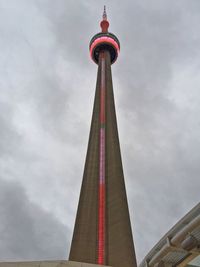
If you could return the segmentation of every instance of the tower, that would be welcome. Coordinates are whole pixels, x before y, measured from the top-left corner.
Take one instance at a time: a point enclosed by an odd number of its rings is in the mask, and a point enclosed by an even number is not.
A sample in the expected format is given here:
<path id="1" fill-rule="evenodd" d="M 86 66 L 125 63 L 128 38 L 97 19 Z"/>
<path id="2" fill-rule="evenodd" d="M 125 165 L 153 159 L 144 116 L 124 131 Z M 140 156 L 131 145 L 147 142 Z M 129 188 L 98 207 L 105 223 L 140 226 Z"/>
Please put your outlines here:
<path id="1" fill-rule="evenodd" d="M 108 31 L 109 23 L 107 19 L 106 11 L 104 6 L 103 18 L 100 24 L 102 31 L 98 33 L 91 39 L 89 47 L 91 58 L 98 66 L 96 89 L 93 112 L 89 140 L 81 190 L 78 208 L 70 251 L 69 260 L 90 263 L 94 263 L 104 265 L 109 265 L 115 267 L 136 267 L 136 261 L 133 241 L 130 221 L 126 194 L 119 142 L 116 117 L 111 72 L 111 66 L 116 60 L 118 56 L 120 48 L 120 44 L 116 36 Z"/>

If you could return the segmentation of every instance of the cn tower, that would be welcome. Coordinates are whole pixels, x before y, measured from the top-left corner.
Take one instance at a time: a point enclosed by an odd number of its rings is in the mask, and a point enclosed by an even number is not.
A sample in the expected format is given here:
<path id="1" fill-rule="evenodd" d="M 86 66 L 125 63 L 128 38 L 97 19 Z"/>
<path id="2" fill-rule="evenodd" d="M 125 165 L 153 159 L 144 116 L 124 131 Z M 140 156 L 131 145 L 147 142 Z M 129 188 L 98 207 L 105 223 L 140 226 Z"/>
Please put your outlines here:
<path id="1" fill-rule="evenodd" d="M 129 214 L 122 164 L 118 134 L 114 100 L 111 69 L 111 65 L 115 63 L 118 57 L 120 49 L 120 44 L 118 38 L 113 34 L 108 31 L 109 25 L 105 8 L 104 6 L 103 18 L 100 24 L 101 28 L 101 32 L 96 34 L 90 41 L 89 50 L 91 58 L 98 66 L 96 89 L 93 112 L 89 140 L 80 196 L 69 258 L 72 261 L 108 265 L 115 267 L 136 267 L 136 260 Z"/>
<path id="2" fill-rule="evenodd" d="M 0 267 L 137 267 L 135 252 L 128 207 L 121 155 L 118 133 L 112 81 L 111 65 L 115 63 L 118 57 L 120 49 L 120 44 L 118 38 L 113 34 L 108 31 L 109 25 L 105 8 L 104 6 L 103 18 L 100 24 L 101 28 L 101 32 L 96 34 L 91 40 L 89 46 L 90 57 L 98 65 L 96 88 L 93 110 L 90 132 L 79 202 L 68 261 L 64 260 L 50 260 L 19 262 L 0 262 Z M 167 232 L 150 251 L 138 267 L 200 267 L 200 203 L 199 203 Z M 19 239 L 19 246 L 21 246 L 21 239 Z"/>

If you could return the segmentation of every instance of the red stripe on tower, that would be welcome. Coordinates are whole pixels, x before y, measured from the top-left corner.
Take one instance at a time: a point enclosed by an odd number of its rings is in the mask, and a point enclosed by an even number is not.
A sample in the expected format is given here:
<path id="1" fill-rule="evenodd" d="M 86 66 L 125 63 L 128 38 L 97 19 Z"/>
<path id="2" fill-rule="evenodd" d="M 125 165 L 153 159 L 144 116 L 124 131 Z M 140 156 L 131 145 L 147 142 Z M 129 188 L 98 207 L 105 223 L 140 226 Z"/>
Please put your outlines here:
<path id="1" fill-rule="evenodd" d="M 98 259 L 97 263 L 100 264 L 104 264 L 105 262 L 105 88 L 105 57 L 104 52 L 101 52 L 100 56 L 101 72 L 100 94 L 100 131 L 99 138 L 100 136 L 99 144 L 100 148 L 99 167 L 99 194 L 98 213 Z"/>

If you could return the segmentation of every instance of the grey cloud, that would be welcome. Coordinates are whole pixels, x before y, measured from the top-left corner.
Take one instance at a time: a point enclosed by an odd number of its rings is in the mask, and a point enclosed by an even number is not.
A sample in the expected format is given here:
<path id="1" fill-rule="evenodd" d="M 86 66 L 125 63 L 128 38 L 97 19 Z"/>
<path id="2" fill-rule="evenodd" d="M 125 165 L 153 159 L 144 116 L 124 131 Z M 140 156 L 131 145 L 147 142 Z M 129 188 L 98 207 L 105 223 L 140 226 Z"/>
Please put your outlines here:
<path id="1" fill-rule="evenodd" d="M 6 157 L 10 155 L 11 154 L 16 154 L 16 153 L 18 149 L 18 144 L 21 140 L 21 139 L 20 135 L 16 133 L 14 125 L 12 123 L 13 120 L 12 113 L 10 110 L 9 106 L 5 105 L 5 104 L 0 102 L 0 137 L 1 135 L 0 142 L 0 156 L 2 157 Z"/>
<path id="2" fill-rule="evenodd" d="M 90 29 L 90 20 L 92 16 L 91 7 L 87 1 L 83 2 L 76 3 L 72 1 L 67 2 L 62 0 L 57 3 L 52 3 L 50 6 L 48 1 L 38 1 L 38 6 L 43 13 L 48 19 L 56 38 L 58 45 L 63 57 L 69 62 L 76 63 L 76 67 L 81 70 L 81 67 L 86 65 L 85 57 L 88 55 L 88 44 L 89 42 L 87 34 L 88 34 L 88 29 Z M 67 43 L 67 49 L 65 48 Z M 76 73 L 73 74 L 76 75 Z"/>
<path id="3" fill-rule="evenodd" d="M 68 232 L 69 230 L 63 225 L 51 214 L 43 210 L 38 206 L 30 202 L 22 186 L 16 182 L 11 181 L 7 182 L 3 180 L 0 180 L 0 252 L 0 257 L 1 261 L 6 260 L 28 260 L 51 259 L 67 259 L 67 248 L 69 245 Z"/>

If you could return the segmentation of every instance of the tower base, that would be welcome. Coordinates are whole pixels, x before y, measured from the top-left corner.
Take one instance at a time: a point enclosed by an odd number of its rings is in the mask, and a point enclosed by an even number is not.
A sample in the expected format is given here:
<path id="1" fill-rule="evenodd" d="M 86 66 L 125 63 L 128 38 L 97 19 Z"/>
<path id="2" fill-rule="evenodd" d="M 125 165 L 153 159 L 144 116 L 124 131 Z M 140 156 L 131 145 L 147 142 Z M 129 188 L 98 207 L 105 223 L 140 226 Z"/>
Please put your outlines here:
<path id="1" fill-rule="evenodd" d="M 60 260 L 62 261 L 56 260 L 58 261 L 38 261 L 20 262 L 0 262 L 0 267 L 101 267 L 105 267 L 105 266 L 93 264 L 86 263 L 80 262 L 68 261 Z"/>

